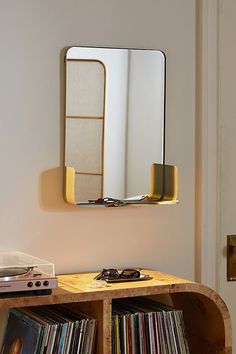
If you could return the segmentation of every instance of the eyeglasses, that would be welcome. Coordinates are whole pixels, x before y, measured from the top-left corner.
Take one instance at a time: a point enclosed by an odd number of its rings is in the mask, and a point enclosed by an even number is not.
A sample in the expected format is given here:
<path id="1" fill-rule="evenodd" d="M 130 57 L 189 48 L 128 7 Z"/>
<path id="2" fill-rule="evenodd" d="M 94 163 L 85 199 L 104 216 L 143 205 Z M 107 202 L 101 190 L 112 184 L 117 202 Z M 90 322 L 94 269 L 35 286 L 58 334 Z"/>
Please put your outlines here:
<path id="1" fill-rule="evenodd" d="M 140 278 L 140 270 L 142 269 L 125 269 L 120 272 L 116 269 L 102 269 L 104 270 L 93 279 L 100 280 L 107 280 L 126 279 L 133 279 Z"/>

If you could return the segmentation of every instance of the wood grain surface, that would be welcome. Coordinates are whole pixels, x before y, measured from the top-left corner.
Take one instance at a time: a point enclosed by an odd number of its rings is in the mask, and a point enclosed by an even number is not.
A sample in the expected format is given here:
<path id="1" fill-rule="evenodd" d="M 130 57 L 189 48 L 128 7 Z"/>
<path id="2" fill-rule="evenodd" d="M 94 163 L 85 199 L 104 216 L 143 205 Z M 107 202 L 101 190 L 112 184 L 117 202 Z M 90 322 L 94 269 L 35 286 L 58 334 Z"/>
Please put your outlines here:
<path id="1" fill-rule="evenodd" d="M 111 354 L 111 329 L 112 299 L 119 298 L 139 296 L 149 296 L 158 300 L 165 299 L 172 302 L 175 307 L 182 309 L 186 325 L 187 338 L 189 342 L 191 354 L 228 354 L 232 353 L 232 336 L 230 315 L 226 305 L 218 294 L 211 289 L 198 283 L 182 279 L 172 275 L 152 270 L 142 270 L 142 274 L 148 274 L 152 279 L 148 280 L 107 284 L 101 288 L 94 287 L 94 277 L 99 273 L 89 273 L 58 275 L 59 287 L 53 290 L 52 295 L 34 296 L 0 297 L 0 309 L 16 307 L 32 306 L 49 304 L 70 303 L 74 306 L 78 306 L 83 312 L 93 316 L 98 319 L 98 337 L 96 347 L 96 354 Z"/>

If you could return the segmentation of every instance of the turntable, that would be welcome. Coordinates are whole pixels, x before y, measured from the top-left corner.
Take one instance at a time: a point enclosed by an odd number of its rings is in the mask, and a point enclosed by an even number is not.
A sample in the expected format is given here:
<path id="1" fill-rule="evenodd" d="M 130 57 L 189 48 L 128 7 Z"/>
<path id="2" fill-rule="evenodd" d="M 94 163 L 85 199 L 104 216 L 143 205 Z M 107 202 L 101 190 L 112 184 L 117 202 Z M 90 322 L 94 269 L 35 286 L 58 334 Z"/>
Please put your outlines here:
<path id="1" fill-rule="evenodd" d="M 57 288 L 58 284 L 54 271 L 54 264 L 36 257 L 31 256 L 21 252 L 0 252 L 0 296 L 2 295 L 6 296 L 7 294 L 16 295 L 24 294 L 25 295 L 47 295 L 51 293 L 53 288 Z"/>

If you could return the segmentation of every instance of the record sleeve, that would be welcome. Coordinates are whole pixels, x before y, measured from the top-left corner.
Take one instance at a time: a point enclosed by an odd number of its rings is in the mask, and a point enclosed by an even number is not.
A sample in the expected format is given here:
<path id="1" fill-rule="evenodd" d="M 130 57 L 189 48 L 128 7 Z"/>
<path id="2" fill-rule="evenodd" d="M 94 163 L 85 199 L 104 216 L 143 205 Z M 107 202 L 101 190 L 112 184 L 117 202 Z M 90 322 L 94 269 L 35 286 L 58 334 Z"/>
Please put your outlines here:
<path id="1" fill-rule="evenodd" d="M 7 325 L 6 332 L 1 353 L 4 354 L 18 353 L 25 354 L 30 354 L 28 353 L 36 354 L 38 344 L 40 336 L 41 326 L 36 326 L 30 325 L 28 321 L 25 320 L 12 311 L 10 311 Z"/>

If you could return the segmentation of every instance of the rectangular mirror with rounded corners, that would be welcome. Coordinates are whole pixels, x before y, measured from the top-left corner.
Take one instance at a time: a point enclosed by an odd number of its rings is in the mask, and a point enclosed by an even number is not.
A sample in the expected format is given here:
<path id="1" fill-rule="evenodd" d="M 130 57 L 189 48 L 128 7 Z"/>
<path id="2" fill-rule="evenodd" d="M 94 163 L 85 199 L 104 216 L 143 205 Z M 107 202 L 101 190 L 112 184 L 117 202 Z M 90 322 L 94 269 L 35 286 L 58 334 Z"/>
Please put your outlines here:
<path id="1" fill-rule="evenodd" d="M 160 50 L 77 47 L 72 47 L 67 50 L 65 61 L 66 65 L 66 103 L 65 126 L 65 165 L 66 169 L 65 188 L 66 201 L 73 204 L 86 205 L 92 205 L 119 206 L 129 204 L 154 203 L 163 199 L 165 184 L 164 172 L 165 154 L 165 55 Z"/>

